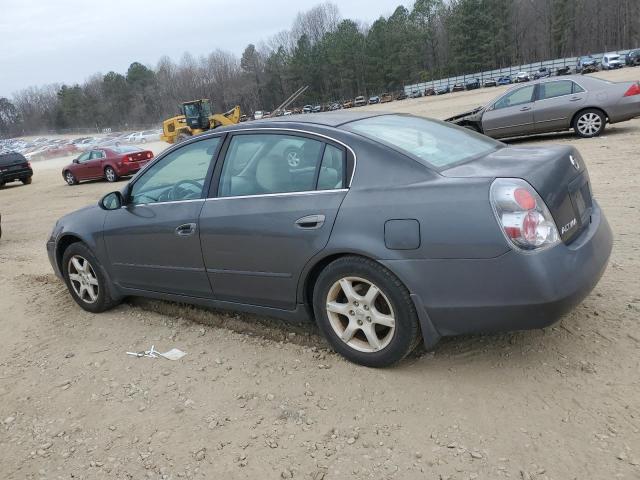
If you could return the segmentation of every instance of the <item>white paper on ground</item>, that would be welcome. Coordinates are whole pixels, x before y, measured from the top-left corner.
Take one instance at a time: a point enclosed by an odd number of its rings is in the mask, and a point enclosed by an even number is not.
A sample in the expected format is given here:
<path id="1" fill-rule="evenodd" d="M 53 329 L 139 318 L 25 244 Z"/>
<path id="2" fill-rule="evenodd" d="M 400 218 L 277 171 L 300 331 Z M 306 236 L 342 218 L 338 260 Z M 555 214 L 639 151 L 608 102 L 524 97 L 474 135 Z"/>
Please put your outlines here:
<path id="1" fill-rule="evenodd" d="M 187 354 L 186 353 L 176 348 L 172 349 L 164 353 L 160 353 L 161 356 L 167 359 L 172 360 L 178 360 Z"/>

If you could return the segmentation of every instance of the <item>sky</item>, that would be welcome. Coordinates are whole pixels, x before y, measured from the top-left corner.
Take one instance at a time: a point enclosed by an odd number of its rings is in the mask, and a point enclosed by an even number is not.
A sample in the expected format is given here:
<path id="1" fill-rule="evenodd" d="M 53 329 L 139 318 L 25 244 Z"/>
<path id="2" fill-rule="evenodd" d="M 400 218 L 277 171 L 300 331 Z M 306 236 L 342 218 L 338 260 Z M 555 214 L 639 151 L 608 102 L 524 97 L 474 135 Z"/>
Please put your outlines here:
<path id="1" fill-rule="evenodd" d="M 280 31 L 290 29 L 297 13 L 311 8 L 322 1 L 314 0 L 202 0 L 198 3 L 168 0 L 0 0 L 0 97 L 10 97 L 13 93 L 30 86 L 54 83 L 80 83 L 93 74 L 113 71 L 125 73 L 131 62 L 136 61 L 154 67 L 161 56 L 166 55 L 178 61 L 186 51 L 195 56 L 205 55 L 216 49 L 226 50 L 240 55 L 248 43 L 259 44 Z M 410 7 L 412 0 L 333 0 L 338 6 L 342 17 L 371 23 L 382 15 L 389 16 L 400 3 Z"/>

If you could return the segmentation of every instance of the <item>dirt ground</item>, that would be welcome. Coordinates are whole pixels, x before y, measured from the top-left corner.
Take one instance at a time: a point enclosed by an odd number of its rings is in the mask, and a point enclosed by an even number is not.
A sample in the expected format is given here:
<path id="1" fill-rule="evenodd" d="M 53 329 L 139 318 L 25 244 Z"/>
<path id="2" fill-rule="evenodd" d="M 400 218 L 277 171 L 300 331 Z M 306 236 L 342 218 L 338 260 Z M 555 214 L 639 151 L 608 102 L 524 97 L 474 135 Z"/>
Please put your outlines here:
<path id="1" fill-rule="evenodd" d="M 0 243 L 0 477 L 4 479 L 142 479 L 233 479 L 237 478 L 354 479 L 640 479 L 640 196 L 638 178 L 640 163 L 640 119 L 609 127 L 600 139 L 580 140 L 567 133 L 518 142 L 574 144 L 579 148 L 590 170 L 593 189 L 615 232 L 615 246 L 607 272 L 592 294 L 570 314 L 548 329 L 508 334 L 444 339 L 432 353 L 419 352 L 393 369 L 375 370 L 354 366 L 328 350 L 315 329 L 307 325 L 286 325 L 273 320 L 224 313 L 134 298 L 107 313 L 92 315 L 78 308 L 49 267 L 44 244 L 58 216 L 96 200 L 114 186 L 100 181 L 68 188 L 62 180 L 59 167 L 69 159 L 36 163 L 33 185 L 11 184 L 0 191 L 3 236 Z M 377 107 L 441 118 L 491 99 L 502 87 L 399 102 Z M 180 348 L 188 353 L 179 361 L 129 357 L 124 352 L 147 349 L 153 344 L 159 351 Z M 640 68 L 600 74 L 611 79 L 640 79 Z"/>

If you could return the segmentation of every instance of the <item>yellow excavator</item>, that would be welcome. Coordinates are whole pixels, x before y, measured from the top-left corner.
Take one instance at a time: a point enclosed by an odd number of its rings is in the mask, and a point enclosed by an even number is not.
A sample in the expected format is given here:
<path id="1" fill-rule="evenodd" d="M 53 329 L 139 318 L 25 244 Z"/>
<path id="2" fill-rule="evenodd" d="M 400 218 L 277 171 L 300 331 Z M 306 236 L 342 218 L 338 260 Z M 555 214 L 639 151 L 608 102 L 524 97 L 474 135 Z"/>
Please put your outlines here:
<path id="1" fill-rule="evenodd" d="M 225 113 L 211 114 L 211 105 L 209 99 L 201 99 L 193 101 L 185 102 L 181 105 L 181 114 L 163 121 L 163 133 L 160 139 L 172 144 L 181 142 L 190 137 L 220 126 L 232 125 L 239 123 L 241 115 L 240 107 L 237 106 Z"/>

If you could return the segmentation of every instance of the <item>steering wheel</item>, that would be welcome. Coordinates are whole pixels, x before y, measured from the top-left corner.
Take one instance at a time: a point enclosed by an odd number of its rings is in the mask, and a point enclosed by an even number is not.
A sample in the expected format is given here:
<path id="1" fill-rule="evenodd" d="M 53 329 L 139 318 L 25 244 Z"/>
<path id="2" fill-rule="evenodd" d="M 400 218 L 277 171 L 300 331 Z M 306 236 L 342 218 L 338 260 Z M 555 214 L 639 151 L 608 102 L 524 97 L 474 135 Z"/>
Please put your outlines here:
<path id="1" fill-rule="evenodd" d="M 202 185 L 194 180 L 182 180 L 174 184 L 169 193 L 170 200 L 182 200 L 193 199 L 199 197 L 202 191 Z M 196 191 L 192 191 L 192 189 L 186 188 L 182 188 L 181 185 L 190 185 L 196 187 Z"/>

